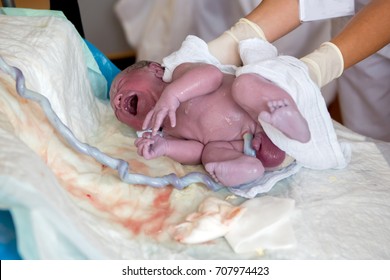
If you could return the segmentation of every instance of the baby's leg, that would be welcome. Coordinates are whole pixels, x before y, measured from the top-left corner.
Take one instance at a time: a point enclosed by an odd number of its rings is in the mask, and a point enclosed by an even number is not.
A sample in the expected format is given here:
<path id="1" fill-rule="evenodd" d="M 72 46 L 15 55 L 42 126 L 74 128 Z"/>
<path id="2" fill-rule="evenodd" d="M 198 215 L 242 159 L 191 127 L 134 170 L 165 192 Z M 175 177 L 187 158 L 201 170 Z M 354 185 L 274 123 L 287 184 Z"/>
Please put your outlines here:
<path id="1" fill-rule="evenodd" d="M 202 158 L 202 162 L 206 170 L 213 178 L 215 180 L 228 187 L 235 186 L 253 181 L 254 180 L 264 175 L 264 168 L 259 159 L 243 154 L 242 149 L 242 141 L 235 141 L 233 142 L 212 142 L 206 145 L 203 151 Z"/>
<path id="2" fill-rule="evenodd" d="M 292 139 L 302 142 L 306 142 L 310 140 L 310 132 L 307 122 L 301 114 L 291 96 L 281 88 L 257 74 L 244 74 L 237 77 L 232 87 L 232 94 L 234 99 L 243 109 L 249 113 L 252 118 L 256 120 L 260 119 L 270 124 Z"/>

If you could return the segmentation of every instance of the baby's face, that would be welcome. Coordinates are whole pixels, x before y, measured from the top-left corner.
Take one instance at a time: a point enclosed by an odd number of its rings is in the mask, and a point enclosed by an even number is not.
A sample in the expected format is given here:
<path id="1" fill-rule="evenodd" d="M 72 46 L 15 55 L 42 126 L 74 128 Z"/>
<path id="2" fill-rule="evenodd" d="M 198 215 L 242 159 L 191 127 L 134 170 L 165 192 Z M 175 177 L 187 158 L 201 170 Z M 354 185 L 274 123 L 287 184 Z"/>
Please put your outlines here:
<path id="1" fill-rule="evenodd" d="M 116 117 L 122 122 L 132 127 L 137 130 L 141 130 L 143 122 L 147 114 L 155 105 L 162 92 L 164 82 L 149 69 L 145 67 L 141 69 L 136 69 L 129 72 L 125 70 L 116 77 L 112 85 L 110 93 L 110 99 L 111 105 L 114 110 Z"/>

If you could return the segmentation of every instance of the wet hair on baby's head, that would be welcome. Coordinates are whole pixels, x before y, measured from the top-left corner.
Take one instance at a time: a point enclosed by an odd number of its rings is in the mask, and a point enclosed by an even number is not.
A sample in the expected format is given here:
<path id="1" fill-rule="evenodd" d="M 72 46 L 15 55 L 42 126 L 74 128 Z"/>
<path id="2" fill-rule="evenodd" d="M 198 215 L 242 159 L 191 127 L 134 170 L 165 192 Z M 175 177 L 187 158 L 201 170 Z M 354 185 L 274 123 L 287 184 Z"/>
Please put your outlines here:
<path id="1" fill-rule="evenodd" d="M 153 61 L 142 60 L 140 61 L 139 61 L 131 65 L 124 70 L 125 73 L 127 73 L 133 70 L 139 69 L 149 66 L 152 62 Z"/>
<path id="2" fill-rule="evenodd" d="M 111 85 L 110 91 L 109 93 L 110 99 L 126 84 L 127 80 L 122 78 L 124 77 L 122 76 L 131 75 L 130 71 L 135 71 L 143 68 L 148 67 L 153 63 L 157 63 L 153 61 L 143 60 L 142 60 L 134 63 L 123 70 L 115 77 Z"/>
<path id="3" fill-rule="evenodd" d="M 148 67 L 152 62 L 153 61 L 141 60 L 143 61 L 139 61 L 131 65 L 126 68 L 121 72 L 117 75 L 112 83 L 109 94 L 110 98 L 115 94 L 116 94 L 121 87 L 125 81 L 126 80 L 122 79 L 122 76 L 127 74 L 131 71 L 144 68 L 144 67 Z"/>

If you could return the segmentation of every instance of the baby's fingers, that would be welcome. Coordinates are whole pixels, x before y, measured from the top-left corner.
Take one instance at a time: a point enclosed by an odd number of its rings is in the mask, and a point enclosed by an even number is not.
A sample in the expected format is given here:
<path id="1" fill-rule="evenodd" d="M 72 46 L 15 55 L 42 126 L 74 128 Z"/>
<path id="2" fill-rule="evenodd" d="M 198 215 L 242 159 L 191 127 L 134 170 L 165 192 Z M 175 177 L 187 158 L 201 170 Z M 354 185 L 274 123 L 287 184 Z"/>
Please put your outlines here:
<path id="1" fill-rule="evenodd" d="M 152 136 L 155 136 L 159 130 L 164 120 L 167 115 L 167 111 L 166 110 L 162 110 L 158 112 L 157 115 L 154 116 L 153 123 L 152 132 Z"/>
<path id="2" fill-rule="evenodd" d="M 147 129 L 151 126 L 149 125 L 153 125 L 154 114 L 155 114 L 154 110 L 151 110 L 146 116 L 143 124 L 142 125 L 142 129 Z"/>
<path id="3" fill-rule="evenodd" d="M 154 114 L 154 110 L 151 110 L 146 116 L 142 126 L 143 131 L 144 130 L 149 128 L 149 125 L 152 119 Z"/>
<path id="4" fill-rule="evenodd" d="M 142 156 L 146 159 L 151 159 L 153 158 L 152 153 L 151 153 L 154 142 L 155 141 L 149 140 L 148 143 L 145 144 L 142 148 Z"/>
<path id="5" fill-rule="evenodd" d="M 137 147 L 137 151 L 138 155 L 142 156 L 147 159 L 147 157 L 149 154 L 150 146 L 153 145 L 154 141 L 147 139 L 140 139 L 143 141 L 139 141 L 139 143 Z"/>
<path id="6" fill-rule="evenodd" d="M 176 125 L 176 112 L 174 111 L 169 111 L 169 115 L 171 126 L 171 127 L 175 127 Z"/>
<path id="7" fill-rule="evenodd" d="M 137 153 L 139 156 L 143 156 L 143 148 L 145 144 L 145 143 L 144 139 L 137 139 L 136 144 L 137 149 Z"/>

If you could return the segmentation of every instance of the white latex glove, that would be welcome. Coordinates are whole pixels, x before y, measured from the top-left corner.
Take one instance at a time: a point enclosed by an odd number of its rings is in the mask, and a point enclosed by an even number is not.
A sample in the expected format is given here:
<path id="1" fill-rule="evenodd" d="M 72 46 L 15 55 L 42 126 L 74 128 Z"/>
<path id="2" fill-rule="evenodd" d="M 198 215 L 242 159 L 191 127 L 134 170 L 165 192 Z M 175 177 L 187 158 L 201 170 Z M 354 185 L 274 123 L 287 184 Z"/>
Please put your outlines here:
<path id="1" fill-rule="evenodd" d="M 338 47 L 334 44 L 330 42 L 324 42 L 318 49 L 302 58 L 300 59 L 308 66 L 310 78 L 321 88 L 333 80 L 341 76 L 343 72 L 344 68 L 344 62 L 343 57 Z"/>
<path id="2" fill-rule="evenodd" d="M 241 18 L 231 29 L 226 31 L 220 36 L 212 41 L 208 42 L 208 47 L 211 54 L 217 58 L 222 64 L 227 64 L 239 66 L 242 65 L 238 49 L 238 43 L 243 40 L 251 38 L 260 38 L 266 40 L 264 33 L 258 25 L 247 19 Z"/>

